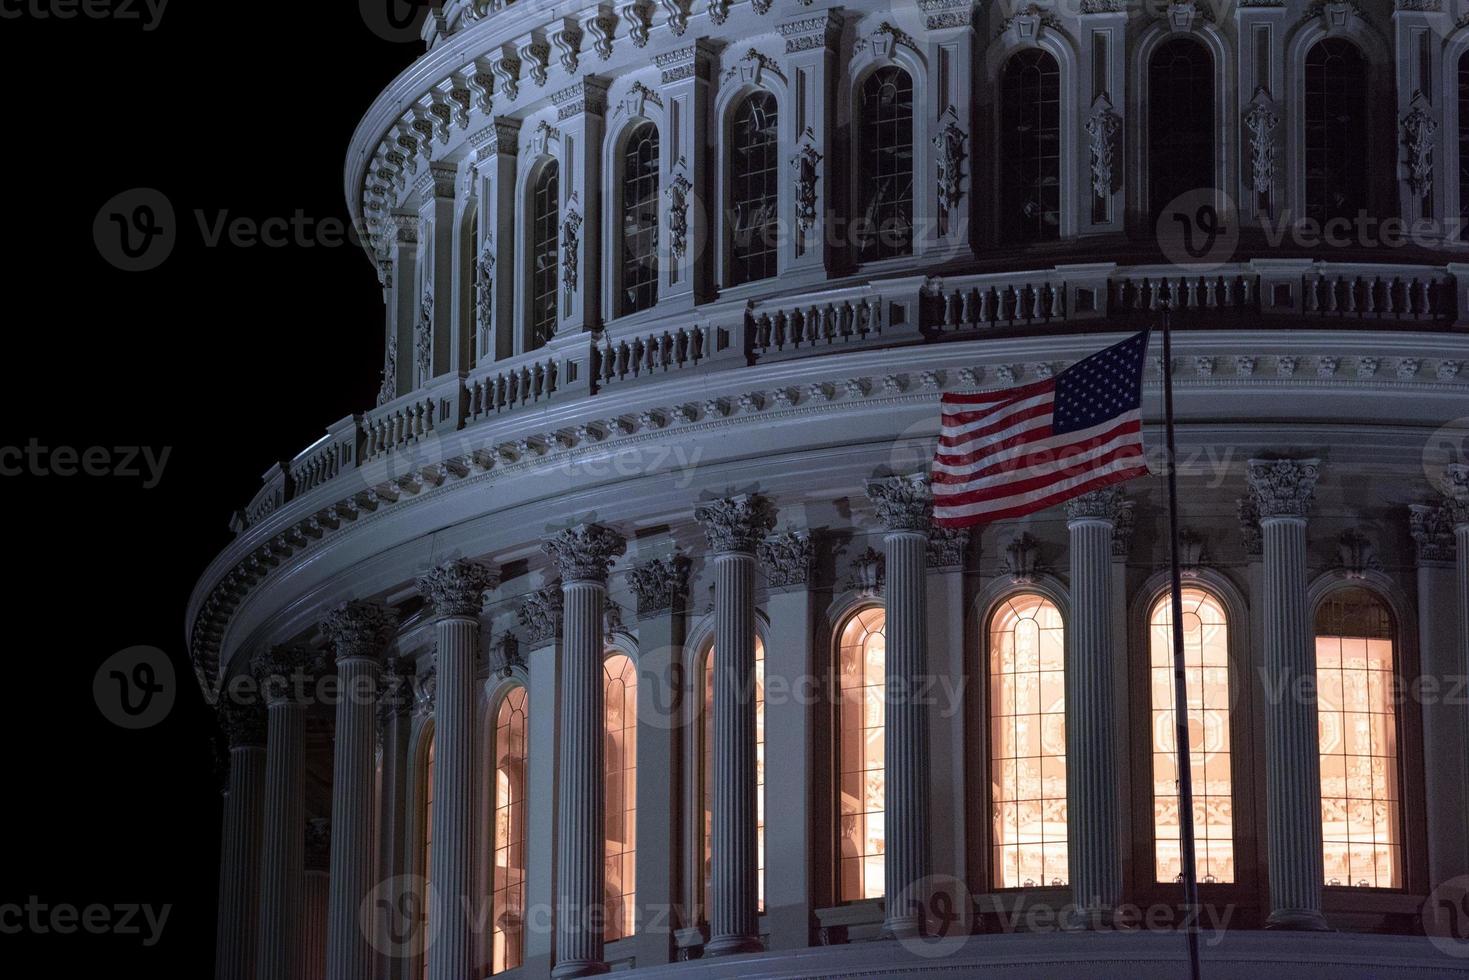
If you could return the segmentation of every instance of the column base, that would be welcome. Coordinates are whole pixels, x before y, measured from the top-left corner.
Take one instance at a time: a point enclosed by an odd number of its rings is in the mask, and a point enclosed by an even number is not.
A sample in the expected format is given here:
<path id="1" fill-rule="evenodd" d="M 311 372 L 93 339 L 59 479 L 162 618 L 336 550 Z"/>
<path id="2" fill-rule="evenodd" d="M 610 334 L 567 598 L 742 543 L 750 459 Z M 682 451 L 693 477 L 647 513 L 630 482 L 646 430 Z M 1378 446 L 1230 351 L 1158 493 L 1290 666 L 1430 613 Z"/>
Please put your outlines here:
<path id="1" fill-rule="evenodd" d="M 703 951 L 703 957 L 713 957 L 763 952 L 765 947 L 758 937 L 728 935 L 712 937 L 705 945 Z"/>
<path id="2" fill-rule="evenodd" d="M 1266 929 L 1286 931 L 1333 931 L 1319 910 L 1307 909 L 1277 909 L 1270 913 L 1265 924 Z"/>
<path id="3" fill-rule="evenodd" d="M 1117 913 L 1114 907 L 1096 907 L 1086 908 L 1076 907 L 1072 910 L 1064 929 L 1070 931 L 1113 931 L 1117 923 Z"/>
<path id="4" fill-rule="evenodd" d="M 550 975 L 554 978 L 574 978 L 599 975 L 609 972 L 609 966 L 606 962 L 587 960 L 569 960 L 557 964 L 552 970 Z"/>
<path id="5" fill-rule="evenodd" d="M 919 938 L 925 935 L 923 918 L 916 915 L 901 915 L 885 919 L 880 929 L 880 937 L 899 940 Z"/>

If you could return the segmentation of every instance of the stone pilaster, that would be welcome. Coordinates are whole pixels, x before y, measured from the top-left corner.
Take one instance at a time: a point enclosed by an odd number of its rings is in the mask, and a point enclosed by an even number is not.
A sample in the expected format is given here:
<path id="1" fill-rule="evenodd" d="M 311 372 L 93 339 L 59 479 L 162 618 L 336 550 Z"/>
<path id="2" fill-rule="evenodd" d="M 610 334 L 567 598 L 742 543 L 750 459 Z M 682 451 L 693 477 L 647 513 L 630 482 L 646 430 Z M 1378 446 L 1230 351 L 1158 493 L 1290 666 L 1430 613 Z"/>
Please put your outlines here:
<path id="1" fill-rule="evenodd" d="M 836 141 L 835 78 L 839 71 L 842 18 L 836 9 L 821 9 L 781 23 L 778 28 L 785 44 L 784 68 L 790 75 L 792 96 L 801 103 L 782 107 L 780 146 L 792 153 L 784 162 L 789 169 L 788 179 L 782 182 L 780 209 L 783 233 L 778 265 L 781 276 L 809 274 L 814 282 L 824 277 L 837 264 L 839 235 L 828 226 L 836 217 L 836 187 L 846 173 Z"/>
<path id="2" fill-rule="evenodd" d="M 304 887 L 303 946 L 305 953 L 304 980 L 322 980 L 327 976 L 329 947 L 330 864 L 333 839 L 330 820 L 323 818 L 308 819 L 305 829 L 304 866 Z"/>
<path id="3" fill-rule="evenodd" d="M 701 39 L 657 57 L 661 72 L 660 90 L 668 122 L 660 134 L 662 184 L 660 202 L 659 307 L 671 302 L 691 310 L 697 296 L 711 293 L 709 236 L 716 197 L 710 181 L 718 169 L 709 159 L 712 144 L 706 136 L 711 130 L 711 78 L 717 47 L 707 39 Z"/>
<path id="4" fill-rule="evenodd" d="M 711 502 L 697 508 L 694 515 L 706 530 L 714 569 L 713 787 L 711 840 L 710 935 L 704 955 L 715 956 L 759 951 L 757 768 L 755 682 L 755 617 L 754 586 L 755 554 L 758 543 L 775 526 L 770 502 L 759 495 L 741 495 Z"/>
<path id="5" fill-rule="evenodd" d="M 386 361 L 389 374 L 379 395 L 379 404 L 412 391 L 415 378 L 415 330 L 420 312 L 420 301 L 417 272 L 418 264 L 418 217 L 415 213 L 394 211 L 389 219 L 391 237 L 389 245 L 390 262 L 392 267 L 386 290 L 388 355 Z"/>
<path id="6" fill-rule="evenodd" d="M 480 612 L 485 592 L 496 584 L 494 573 L 485 565 L 465 559 L 456 559 L 437 567 L 419 579 L 418 590 L 433 610 L 437 646 L 433 730 L 435 756 L 429 878 L 430 914 L 440 917 L 427 950 L 428 980 L 460 980 L 475 975 L 476 907 L 479 894 L 475 881 L 473 855 L 474 836 L 479 832 L 474 813 L 474 768 L 481 764 L 475 741 L 476 664 Z"/>
<path id="7" fill-rule="evenodd" d="M 1118 774 L 1114 737 L 1115 732 L 1112 576 L 1111 561 L 1115 523 L 1123 498 L 1116 488 L 1105 488 L 1076 497 L 1066 503 L 1070 558 L 1071 632 L 1065 681 L 1066 713 L 1069 875 L 1078 918 L 1074 924 L 1081 927 L 1104 927 L 1121 898 Z"/>
<path id="8" fill-rule="evenodd" d="M 514 315 L 516 252 L 517 238 L 514 219 L 520 121 L 498 116 L 484 131 L 470 138 L 476 143 L 475 172 L 480 240 L 479 253 L 475 258 L 475 276 L 479 289 L 478 304 L 472 312 L 474 341 L 480 365 L 517 354 Z"/>
<path id="9" fill-rule="evenodd" d="M 257 935 L 266 744 L 266 711 L 263 705 L 226 701 L 221 710 L 221 722 L 229 743 L 229 783 L 225 800 L 216 942 L 216 980 L 253 980 Z"/>
<path id="10" fill-rule="evenodd" d="M 571 86 L 552 95 L 557 110 L 562 152 L 560 179 L 561 204 L 559 334 L 565 336 L 599 328 L 603 315 L 614 314 L 600 309 L 601 259 L 601 156 L 605 125 L 607 81 L 588 73 Z"/>
<path id="11" fill-rule="evenodd" d="M 927 481 L 920 477 L 893 477 L 867 483 L 866 492 L 884 529 L 886 671 L 888 683 L 885 700 L 885 933 L 901 938 L 919 935 L 923 928 L 923 879 L 929 874 L 928 792 L 928 718 L 919 694 L 927 690 L 927 555 L 933 502 Z"/>
<path id="12" fill-rule="evenodd" d="M 382 653 L 393 637 L 397 621 L 396 613 L 382 604 L 352 600 L 330 611 L 319 627 L 334 647 L 337 671 L 332 795 L 330 885 L 327 918 L 326 976 L 331 980 L 350 980 L 370 976 L 374 954 L 368 935 L 360 926 L 360 910 L 373 884 L 373 808 L 375 792 L 376 706 Z"/>
<path id="13" fill-rule="evenodd" d="M 420 384 L 449 371 L 453 344 L 454 279 L 455 197 L 456 171 L 454 165 L 435 163 L 430 165 L 417 184 L 421 229 L 420 253 L 422 262 L 417 329 L 428 332 L 416 339 L 415 358 L 426 358 L 427 370 L 420 373 Z M 420 356 L 419 349 L 427 351 Z"/>
<path id="14" fill-rule="evenodd" d="M 603 620 L 609 565 L 625 551 L 625 540 L 617 532 L 599 525 L 581 525 L 559 532 L 543 546 L 561 573 L 563 598 L 562 629 L 565 666 L 559 753 L 559 785 L 557 815 L 557 913 L 553 976 L 563 978 L 605 973 L 604 936 L 606 914 L 603 859 L 605 839 L 604 786 L 604 708 L 602 663 L 605 646 Z"/>
<path id="15" fill-rule="evenodd" d="M 1319 473 L 1318 460 L 1249 460 L 1247 478 L 1262 534 L 1264 675 L 1265 689 L 1281 693 L 1267 700 L 1266 721 L 1267 828 L 1271 910 L 1267 926 L 1290 929 L 1326 929 L 1321 910 L 1323 871 L 1317 714 L 1314 698 L 1315 662 L 1307 602 L 1306 523 Z"/>
<path id="16" fill-rule="evenodd" d="M 1448 522 L 1454 527 L 1455 547 L 1457 557 L 1459 649 L 1459 663 L 1469 667 L 1469 464 L 1451 464 L 1445 468 L 1443 486 L 1447 499 L 1443 505 L 1448 515 Z"/>

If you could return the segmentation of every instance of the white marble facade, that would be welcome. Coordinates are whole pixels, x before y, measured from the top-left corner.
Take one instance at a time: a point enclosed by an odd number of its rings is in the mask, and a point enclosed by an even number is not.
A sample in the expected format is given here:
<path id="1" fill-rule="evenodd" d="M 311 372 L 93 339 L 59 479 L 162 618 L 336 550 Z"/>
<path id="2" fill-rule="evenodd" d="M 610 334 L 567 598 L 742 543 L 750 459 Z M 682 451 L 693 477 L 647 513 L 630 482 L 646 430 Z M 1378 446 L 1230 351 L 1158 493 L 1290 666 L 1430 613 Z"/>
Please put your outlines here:
<path id="1" fill-rule="evenodd" d="M 1469 183 L 1469 20 L 1453 0 L 1383 3 L 871 0 L 637 0 L 613 3 L 448 0 L 425 23 L 426 51 L 371 106 L 348 147 L 346 196 L 384 290 L 382 390 L 293 459 L 272 467 L 190 599 L 187 628 L 199 681 L 230 736 L 216 975 L 241 980 L 386 980 L 572 976 L 616 970 L 817 976 L 1078 964 L 1124 977 L 1182 955 L 1176 934 L 1132 927 L 1143 912 L 1174 921 L 1177 817 L 1154 648 L 1167 569 L 1162 479 L 1147 477 L 1032 516 L 959 534 L 933 529 L 925 473 L 942 393 L 1043 379 L 1173 309 L 1188 631 L 1197 664 L 1196 806 L 1210 960 L 1263 975 L 1381 976 L 1394 969 L 1451 972 L 1469 963 L 1460 913 L 1469 880 L 1469 247 L 1460 229 Z M 1153 222 L 1177 190 L 1194 190 L 1238 227 L 1219 253 L 1185 255 Z M 1148 449 L 1159 447 L 1161 356 L 1144 379 Z"/>

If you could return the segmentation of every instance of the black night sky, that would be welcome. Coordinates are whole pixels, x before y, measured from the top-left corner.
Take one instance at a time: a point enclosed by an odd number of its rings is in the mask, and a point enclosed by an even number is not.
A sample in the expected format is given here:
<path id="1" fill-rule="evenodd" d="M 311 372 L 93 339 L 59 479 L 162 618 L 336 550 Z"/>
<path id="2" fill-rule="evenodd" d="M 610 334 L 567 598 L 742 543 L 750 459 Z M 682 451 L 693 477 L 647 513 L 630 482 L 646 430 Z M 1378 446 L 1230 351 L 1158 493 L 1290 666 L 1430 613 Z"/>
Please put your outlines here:
<path id="1" fill-rule="evenodd" d="M 341 166 L 353 127 L 378 91 L 422 50 L 421 41 L 385 40 L 353 2 L 279 4 L 168 3 L 155 24 L 141 0 L 0 0 L 0 65 L 7 101 L 5 278 L 7 379 L 0 416 L 0 479 L 9 525 L 8 695 L 0 720 L 5 734 L 8 811 L 0 892 L 0 930 L 7 959 L 44 963 L 50 975 L 203 977 L 212 970 L 220 808 L 211 741 L 215 726 L 189 671 L 184 632 L 185 604 L 198 574 L 229 538 L 229 512 L 249 501 L 267 467 L 307 446 L 334 420 L 372 404 L 381 360 L 382 305 L 374 271 L 358 247 L 207 244 L 220 220 L 346 222 Z M 176 672 L 173 707 L 161 724 L 127 732 L 104 718 L 93 695 L 93 677 L 111 654 L 141 644 L 165 651 Z M 153 271 L 123 272 L 105 260 L 94 240 L 94 221 L 105 202 L 134 188 L 156 188 L 174 209 L 176 242 L 166 261 Z M 8 906 L 104 906 L 120 925 L 127 905 L 172 906 L 157 943 L 141 916 L 139 934 L 63 932 L 42 912 L 42 933 Z M 169 449 L 156 487 L 145 488 L 148 469 L 118 447 Z M 102 463 L 140 475 L 56 475 L 79 464 L 62 447 Z M 2 447 L 26 448 L 35 441 L 34 464 Z M 102 20 L 80 13 L 89 6 L 115 14 Z"/>

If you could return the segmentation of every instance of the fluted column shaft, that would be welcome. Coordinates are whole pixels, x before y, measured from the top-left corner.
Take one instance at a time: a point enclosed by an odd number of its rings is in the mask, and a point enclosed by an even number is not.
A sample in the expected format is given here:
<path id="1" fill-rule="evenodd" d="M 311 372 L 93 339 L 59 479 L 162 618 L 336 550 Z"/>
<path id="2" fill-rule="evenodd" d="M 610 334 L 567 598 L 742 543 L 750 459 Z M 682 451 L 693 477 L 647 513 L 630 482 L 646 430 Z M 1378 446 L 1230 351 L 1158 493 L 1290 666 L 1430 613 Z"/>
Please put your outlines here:
<path id="1" fill-rule="evenodd" d="M 385 882 L 407 872 L 408 852 L 406 808 L 408 796 L 410 739 L 412 724 L 410 711 L 414 697 L 413 683 L 414 664 L 403 657 L 388 660 L 385 672 L 387 677 L 380 712 L 381 770 L 377 806 L 377 882 Z M 392 953 L 390 942 L 375 943 L 378 952 L 374 980 L 396 980 L 395 972 L 401 960 Z M 387 928 L 387 911 L 380 907 L 373 918 L 372 928 L 379 931 Z"/>
<path id="2" fill-rule="evenodd" d="M 373 884 L 373 843 L 376 728 L 376 695 L 381 667 L 375 658 L 354 654 L 337 660 L 339 691 L 335 719 L 330 876 L 327 922 L 327 980 L 357 980 L 371 975 L 374 951 L 361 924 L 361 907 Z"/>
<path id="3" fill-rule="evenodd" d="M 437 660 L 437 687 L 434 708 L 434 777 L 429 880 L 433 900 L 430 913 L 439 917 L 439 924 L 431 927 L 433 939 L 427 950 L 430 980 L 462 980 L 473 975 L 474 932 L 473 911 L 474 882 L 472 849 L 474 740 L 474 681 L 478 626 L 477 618 L 457 615 L 440 618 L 436 624 Z"/>
<path id="4" fill-rule="evenodd" d="M 228 791 L 225 799 L 215 972 L 216 980 L 254 980 L 257 931 L 266 756 L 262 738 L 237 743 L 232 735 Z"/>
<path id="5" fill-rule="evenodd" d="M 1114 496 L 1102 499 L 1090 493 L 1068 508 L 1070 568 L 1071 631 L 1065 679 L 1066 701 L 1068 859 L 1073 898 L 1081 917 L 1076 926 L 1103 924 L 1120 900 L 1122 885 L 1118 828 L 1117 771 L 1112 690 L 1114 685 L 1111 610 L 1111 560 Z"/>
<path id="6" fill-rule="evenodd" d="M 303 897 L 303 947 L 305 951 L 304 980 L 320 980 L 327 975 L 328 966 L 329 928 L 328 918 L 330 903 L 331 877 L 325 867 L 305 871 Z"/>
<path id="7" fill-rule="evenodd" d="M 885 889 L 887 897 L 884 931 L 898 937 L 915 935 L 922 931 L 924 898 L 920 890 L 929 867 L 928 838 L 928 752 L 927 719 L 921 696 L 927 689 L 923 682 L 927 669 L 926 534 L 913 530 L 896 530 L 885 535 L 885 623 L 887 688 L 885 703 Z"/>
<path id="8" fill-rule="evenodd" d="M 305 708 L 300 702 L 284 697 L 274 697 L 269 701 L 262 848 L 260 878 L 260 906 L 256 977 L 260 980 L 303 980 L 303 952 L 301 923 L 304 904 L 304 734 Z"/>

